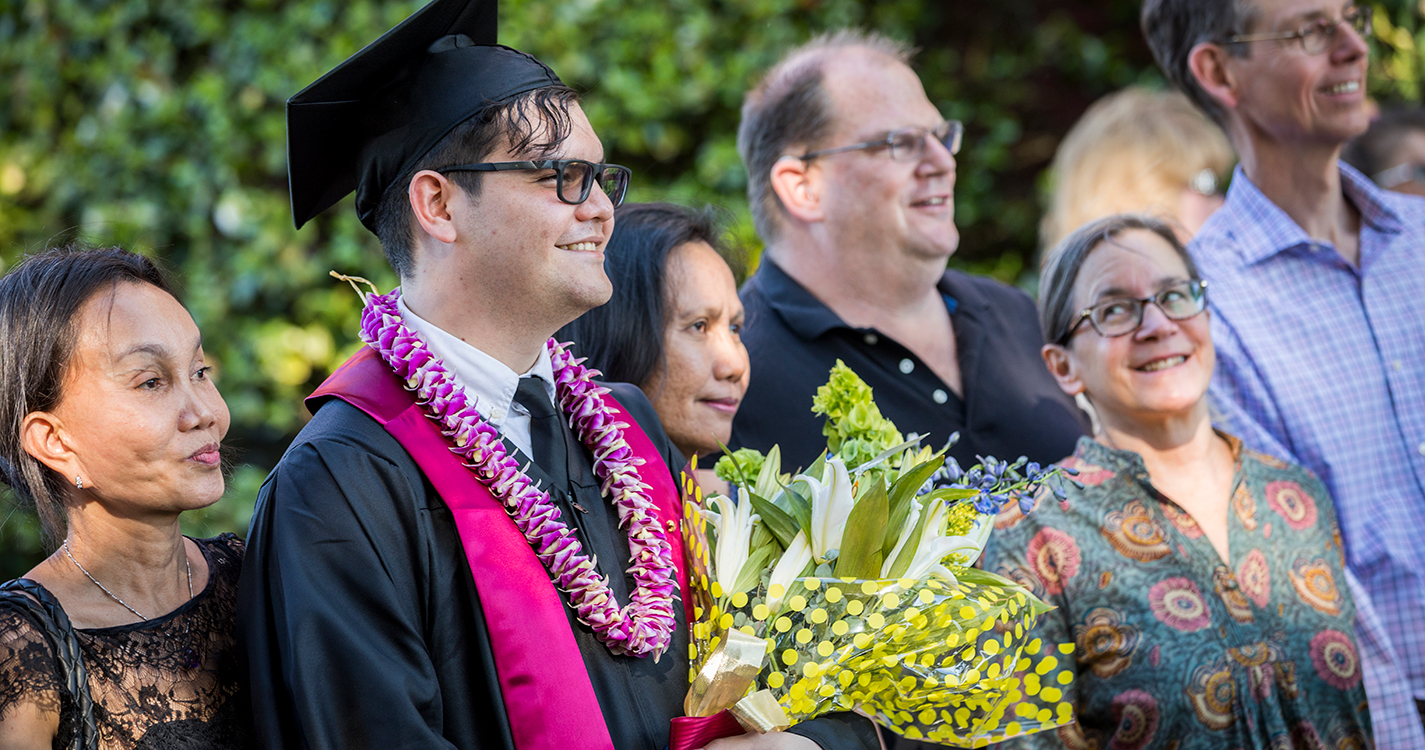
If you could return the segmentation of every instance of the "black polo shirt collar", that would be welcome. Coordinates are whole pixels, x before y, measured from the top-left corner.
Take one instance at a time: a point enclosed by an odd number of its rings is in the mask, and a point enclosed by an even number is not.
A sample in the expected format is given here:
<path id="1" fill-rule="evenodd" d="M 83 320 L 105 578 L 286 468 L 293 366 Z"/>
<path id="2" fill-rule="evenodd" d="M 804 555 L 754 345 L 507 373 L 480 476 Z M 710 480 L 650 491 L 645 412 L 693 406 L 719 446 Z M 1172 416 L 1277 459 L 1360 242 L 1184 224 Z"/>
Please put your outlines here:
<path id="1" fill-rule="evenodd" d="M 867 330 L 853 328 L 814 295 L 772 261 L 764 256 L 752 282 L 765 298 L 769 307 L 775 311 L 799 339 L 813 341 L 832 329 Z M 958 312 L 983 308 L 988 304 L 969 290 L 956 290 L 948 273 L 937 284 L 937 288 L 945 300 L 948 312 L 953 316 Z M 965 291 L 971 292 L 966 299 Z"/>

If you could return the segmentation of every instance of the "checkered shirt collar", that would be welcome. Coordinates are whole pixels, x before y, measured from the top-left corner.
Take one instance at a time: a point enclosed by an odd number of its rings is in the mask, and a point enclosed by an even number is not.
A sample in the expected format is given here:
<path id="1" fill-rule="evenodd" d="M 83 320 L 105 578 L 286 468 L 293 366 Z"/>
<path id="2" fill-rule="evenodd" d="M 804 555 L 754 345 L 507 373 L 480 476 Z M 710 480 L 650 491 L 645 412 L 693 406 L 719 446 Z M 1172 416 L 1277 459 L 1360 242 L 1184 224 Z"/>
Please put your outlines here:
<path id="1" fill-rule="evenodd" d="M 1235 216 L 1252 217 L 1249 221 L 1235 222 L 1234 231 L 1240 243 L 1243 264 L 1252 265 L 1291 248 L 1317 243 L 1289 215 L 1274 203 L 1247 177 L 1240 164 L 1235 169 L 1223 210 Z M 1382 233 L 1396 234 L 1402 230 L 1402 223 L 1399 215 L 1389 204 L 1386 194 L 1368 178 L 1346 163 L 1338 161 L 1344 193 L 1362 214 L 1363 225 Z"/>

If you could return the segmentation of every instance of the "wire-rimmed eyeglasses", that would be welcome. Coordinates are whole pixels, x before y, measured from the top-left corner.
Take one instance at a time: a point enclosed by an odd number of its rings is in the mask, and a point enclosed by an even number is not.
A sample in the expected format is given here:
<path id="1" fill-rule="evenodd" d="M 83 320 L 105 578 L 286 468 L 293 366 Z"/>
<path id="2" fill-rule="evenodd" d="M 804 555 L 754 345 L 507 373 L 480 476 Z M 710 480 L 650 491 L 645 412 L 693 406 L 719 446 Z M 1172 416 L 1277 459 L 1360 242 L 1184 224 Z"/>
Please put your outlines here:
<path id="1" fill-rule="evenodd" d="M 1105 300 L 1082 310 L 1057 343 L 1061 346 L 1067 343 L 1086 318 L 1096 332 L 1105 337 L 1119 337 L 1136 331 L 1142 324 L 1145 307 L 1150 303 L 1156 305 L 1170 320 L 1179 321 L 1189 319 L 1203 312 L 1206 307 L 1206 280 L 1194 279 L 1174 283 L 1150 297 L 1142 298 L 1116 298 Z"/>
<path id="2" fill-rule="evenodd" d="M 1368 38 L 1372 31 L 1372 18 L 1373 8 L 1368 5 L 1350 5 L 1343 13 L 1340 19 L 1317 19 L 1302 26 L 1296 31 L 1279 33 L 1273 32 L 1235 35 L 1227 38 L 1223 44 L 1241 44 L 1258 41 L 1297 41 L 1305 52 L 1312 55 L 1324 53 L 1330 48 L 1342 24 L 1348 25 L 1363 39 Z"/>
<path id="3" fill-rule="evenodd" d="M 557 159 L 536 161 L 515 161 L 456 165 L 438 168 L 435 172 L 471 171 L 484 172 L 553 170 L 556 178 L 556 192 L 562 202 L 573 205 L 581 204 L 587 200 L 595 183 L 610 199 L 615 208 L 622 204 L 631 178 L 631 170 L 621 165 L 591 162 L 574 159 Z"/>
<path id="4" fill-rule="evenodd" d="M 799 158 L 804 161 L 831 154 L 883 147 L 888 148 L 892 159 L 898 161 L 917 161 L 924 155 L 928 137 L 936 139 L 953 155 L 958 153 L 962 143 L 964 127 L 960 121 L 949 120 L 934 129 L 911 127 L 896 130 L 891 132 L 883 138 L 849 145 L 813 151 L 803 154 Z"/>

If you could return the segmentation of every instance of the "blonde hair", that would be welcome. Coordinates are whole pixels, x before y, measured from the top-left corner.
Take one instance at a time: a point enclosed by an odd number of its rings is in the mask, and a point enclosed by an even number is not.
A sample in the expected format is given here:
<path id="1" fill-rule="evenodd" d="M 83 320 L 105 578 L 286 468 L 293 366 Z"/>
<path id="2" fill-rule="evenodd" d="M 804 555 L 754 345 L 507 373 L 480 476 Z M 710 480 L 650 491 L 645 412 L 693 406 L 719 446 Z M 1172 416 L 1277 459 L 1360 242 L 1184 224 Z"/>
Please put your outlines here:
<path id="1" fill-rule="evenodd" d="M 1105 96 L 1090 106 L 1059 146 L 1052 164 L 1050 206 L 1039 227 L 1042 247 L 1054 247 L 1073 230 L 1093 220 L 1120 213 L 1145 213 L 1179 226 L 1179 208 L 1183 189 L 1205 168 L 1222 178 L 1234 163 L 1234 153 L 1223 132 L 1179 93 L 1133 87 Z"/>

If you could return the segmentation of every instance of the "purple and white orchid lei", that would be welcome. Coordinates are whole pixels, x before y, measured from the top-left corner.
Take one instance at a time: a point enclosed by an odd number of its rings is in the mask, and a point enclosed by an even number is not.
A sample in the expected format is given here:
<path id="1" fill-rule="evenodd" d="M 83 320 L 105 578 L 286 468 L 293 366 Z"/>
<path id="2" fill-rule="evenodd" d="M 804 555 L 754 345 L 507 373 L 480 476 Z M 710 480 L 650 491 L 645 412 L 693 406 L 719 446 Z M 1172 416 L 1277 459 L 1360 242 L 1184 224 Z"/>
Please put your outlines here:
<path id="1" fill-rule="evenodd" d="M 627 606 L 621 610 L 608 586 L 553 503 L 505 449 L 499 431 L 487 423 L 476 410 L 476 402 L 414 330 L 406 327 L 397 305 L 398 289 L 384 295 L 367 293 L 362 318 L 361 338 L 380 354 L 454 445 L 451 449 L 502 504 L 556 584 L 569 595 L 569 604 L 613 654 L 660 657 L 668 646 L 676 621 L 673 605 L 676 582 L 672 549 L 655 515 L 653 504 L 637 470 L 644 460 L 634 456 L 618 422 L 601 397 L 609 391 L 591 382 L 597 371 L 587 369 L 553 338 L 548 343 L 554 368 L 557 402 L 577 436 L 593 452 L 594 468 L 605 497 L 612 497 L 621 525 L 627 532 L 632 562 L 628 571 L 637 583 Z"/>

